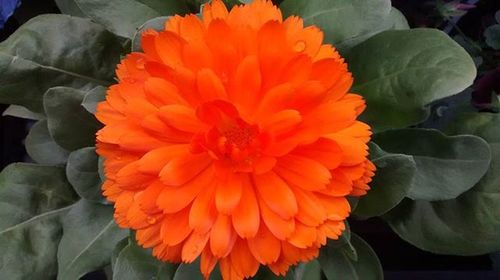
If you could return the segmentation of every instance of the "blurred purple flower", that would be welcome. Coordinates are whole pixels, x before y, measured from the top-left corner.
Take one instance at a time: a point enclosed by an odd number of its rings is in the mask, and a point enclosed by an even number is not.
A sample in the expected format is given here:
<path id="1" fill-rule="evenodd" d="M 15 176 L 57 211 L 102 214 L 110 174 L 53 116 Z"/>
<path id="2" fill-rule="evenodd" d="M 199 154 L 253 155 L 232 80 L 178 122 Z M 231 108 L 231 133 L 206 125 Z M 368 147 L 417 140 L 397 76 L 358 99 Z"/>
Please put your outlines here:
<path id="1" fill-rule="evenodd" d="M 477 7 L 473 4 L 463 3 L 462 4 L 460 0 L 456 0 L 449 2 L 445 2 L 441 0 L 437 1 L 437 8 L 440 14 L 445 18 L 449 18 L 453 17 L 462 16 L 469 10 L 470 10 Z"/>
<path id="2" fill-rule="evenodd" d="M 455 8 L 458 10 L 466 11 L 471 9 L 476 8 L 476 5 L 471 4 L 467 4 L 459 3 L 455 5 Z"/>
<path id="3" fill-rule="evenodd" d="M 21 1 L 22 0 L 0 0 L 0 28 L 1 30 L 8 19 L 14 12 L 16 8 L 20 5 Z"/>

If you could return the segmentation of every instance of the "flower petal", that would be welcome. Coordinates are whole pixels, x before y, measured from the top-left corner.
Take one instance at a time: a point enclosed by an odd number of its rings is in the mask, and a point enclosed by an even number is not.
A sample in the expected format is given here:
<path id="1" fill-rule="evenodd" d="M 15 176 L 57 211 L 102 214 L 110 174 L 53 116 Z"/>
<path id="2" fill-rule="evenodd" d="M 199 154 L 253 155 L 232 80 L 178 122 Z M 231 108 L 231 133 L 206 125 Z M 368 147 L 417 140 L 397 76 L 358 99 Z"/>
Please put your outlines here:
<path id="1" fill-rule="evenodd" d="M 194 178 L 209 166 L 212 160 L 207 154 L 187 154 L 182 156 L 175 158 L 169 161 L 167 165 L 162 169 L 159 175 L 162 182 L 168 185 L 174 186 L 178 186 L 182 185 L 186 183 L 190 180 Z"/>
<path id="2" fill-rule="evenodd" d="M 257 234 L 254 238 L 248 239 L 247 243 L 250 251 L 255 258 L 262 264 L 268 264 L 274 262 L 279 258 L 281 250 L 281 243 L 269 230 L 264 224 L 261 224 L 259 230 Z"/>
<path id="3" fill-rule="evenodd" d="M 254 175 L 254 180 L 256 188 L 260 196 L 263 200 L 269 207 L 273 211 L 285 219 L 288 219 L 294 216 L 298 211 L 296 199 L 293 193 L 285 182 L 275 173 L 271 171 L 267 173 L 259 175 Z"/>
<path id="4" fill-rule="evenodd" d="M 253 187 L 248 179 L 242 181 L 242 193 L 240 201 L 238 205 L 235 209 L 232 214 L 233 225 L 238 235 L 242 238 L 249 238 L 254 237 L 257 233 L 259 228 L 260 220 L 260 213 L 255 193 Z"/>

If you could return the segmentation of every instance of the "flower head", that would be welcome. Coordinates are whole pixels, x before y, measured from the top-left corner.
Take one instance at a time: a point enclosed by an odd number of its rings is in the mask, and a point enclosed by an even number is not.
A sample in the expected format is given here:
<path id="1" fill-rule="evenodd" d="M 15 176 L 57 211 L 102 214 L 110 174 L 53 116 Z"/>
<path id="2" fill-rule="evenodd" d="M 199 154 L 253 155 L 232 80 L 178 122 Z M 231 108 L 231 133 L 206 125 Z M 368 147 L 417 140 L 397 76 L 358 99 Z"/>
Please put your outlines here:
<path id="1" fill-rule="evenodd" d="M 366 106 L 360 95 L 348 93 L 353 80 L 344 61 L 332 46 L 323 44 L 323 33 L 315 26 L 304 27 L 302 19 L 293 16 L 283 20 L 280 10 L 269 1 L 255 0 L 252 4 L 236 6 L 229 12 L 220 0 L 215 0 L 203 8 L 202 19 L 194 15 L 170 17 L 163 31 L 146 31 L 142 38 L 143 53 L 132 53 L 125 58 L 117 69 L 118 83 L 110 88 L 105 101 L 98 105 L 97 118 L 106 125 L 97 134 L 98 153 L 105 158 L 106 181 L 103 186 L 105 196 L 115 204 L 115 220 L 122 227 L 135 229 L 139 245 L 153 249 L 154 257 L 171 262 L 192 262 L 201 255 L 201 271 L 207 278 L 218 262 L 224 279 L 241 279 L 253 276 L 261 265 L 267 265 L 275 274 L 285 274 L 290 266 L 316 257 L 328 238 L 337 239 L 344 229 L 350 209 L 346 196 L 359 196 L 365 194 L 376 167 L 367 159 L 367 143 L 371 137 L 370 127 L 356 119 Z"/>

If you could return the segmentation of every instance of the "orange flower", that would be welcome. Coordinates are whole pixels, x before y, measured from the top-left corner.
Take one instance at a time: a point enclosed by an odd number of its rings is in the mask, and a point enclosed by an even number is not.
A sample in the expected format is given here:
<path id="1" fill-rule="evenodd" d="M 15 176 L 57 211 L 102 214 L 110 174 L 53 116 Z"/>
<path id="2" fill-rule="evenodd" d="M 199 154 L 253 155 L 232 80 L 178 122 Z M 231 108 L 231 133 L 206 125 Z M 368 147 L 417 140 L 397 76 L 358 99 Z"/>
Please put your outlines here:
<path id="1" fill-rule="evenodd" d="M 280 10 L 269 1 L 257 0 L 247 5 L 236 6 L 229 12 L 220 0 L 215 0 L 203 8 L 202 19 L 194 15 L 170 17 L 163 32 L 147 31 L 142 38 L 143 53 L 132 53 L 125 58 L 117 69 L 118 83 L 109 89 L 106 100 L 98 105 L 97 118 L 106 125 L 97 135 L 98 153 L 105 158 L 105 171 L 107 179 L 103 185 L 104 195 L 115 204 L 115 220 L 121 227 L 135 229 L 139 245 L 153 249 L 154 257 L 171 262 L 192 262 L 201 255 L 201 271 L 207 278 L 218 262 L 224 279 L 241 279 L 253 276 L 261 264 L 268 266 L 274 273 L 284 275 L 290 266 L 317 257 L 319 249 L 329 238 L 337 239 L 344 229 L 351 208 L 345 196 L 365 194 L 376 167 L 367 159 L 367 143 L 371 137 L 370 126 L 356 120 L 366 105 L 359 95 L 348 93 L 353 80 L 344 61 L 331 45 L 322 44 L 323 34 L 316 26 L 304 27 L 302 18 L 290 17 L 283 21 Z"/>

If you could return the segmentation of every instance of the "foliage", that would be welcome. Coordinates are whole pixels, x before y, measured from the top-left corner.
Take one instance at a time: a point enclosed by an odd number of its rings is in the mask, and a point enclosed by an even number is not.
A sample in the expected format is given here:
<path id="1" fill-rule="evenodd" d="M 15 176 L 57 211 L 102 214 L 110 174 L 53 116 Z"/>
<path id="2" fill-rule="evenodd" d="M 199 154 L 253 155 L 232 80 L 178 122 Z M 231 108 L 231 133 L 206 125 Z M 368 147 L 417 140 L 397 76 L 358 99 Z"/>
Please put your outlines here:
<path id="1" fill-rule="evenodd" d="M 202 279 L 197 264 L 172 265 L 159 262 L 114 223 L 111 205 L 107 205 L 100 192 L 103 176 L 100 161 L 95 153 L 94 136 L 100 125 L 93 115 L 97 103 L 105 98 L 105 88 L 113 83 L 115 67 L 124 54 L 140 48 L 139 35 L 147 28 L 161 28 L 168 16 L 191 12 L 205 1 L 118 0 L 58 0 L 58 5 L 66 15 L 43 15 L 30 20 L 0 45 L 0 102 L 12 105 L 6 114 L 36 120 L 26 140 L 26 149 L 36 164 L 13 164 L 0 172 L 0 274 L 6 279 L 74 279 L 111 265 L 114 279 Z M 304 18 L 306 24 L 315 24 L 325 32 L 325 40 L 337 47 L 345 57 L 356 81 L 352 90 L 366 97 L 368 108 L 363 117 L 376 131 L 370 148 L 371 157 L 378 169 L 369 194 L 360 199 L 354 211 L 355 217 L 363 219 L 380 216 L 406 241 L 424 250 L 442 254 L 475 255 L 500 250 L 500 172 L 500 118 L 496 114 L 475 112 L 462 114 L 447 125 L 445 132 L 427 128 L 425 122 L 429 116 L 429 104 L 458 93 L 470 86 L 476 76 L 476 68 L 469 54 L 446 34 L 435 29 L 410 29 L 404 16 L 386 0 L 284 0 L 280 6 L 285 16 L 298 15 Z M 338 279 L 383 279 L 382 270 L 376 254 L 365 241 L 347 229 L 339 240 L 330 242 L 324 247 L 318 260 L 296 266 L 285 279 Z M 491 48 L 499 49 L 498 23 L 485 30 L 486 42 Z M 268 270 L 259 271 L 255 279 L 277 279 Z M 247 1 L 230 0 L 232 5 Z"/>

